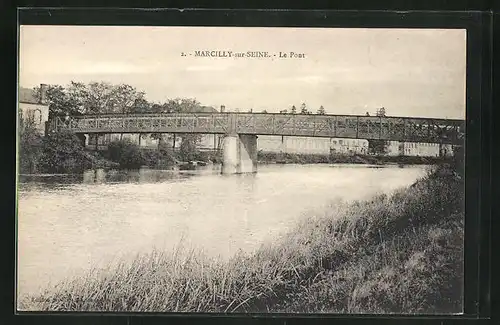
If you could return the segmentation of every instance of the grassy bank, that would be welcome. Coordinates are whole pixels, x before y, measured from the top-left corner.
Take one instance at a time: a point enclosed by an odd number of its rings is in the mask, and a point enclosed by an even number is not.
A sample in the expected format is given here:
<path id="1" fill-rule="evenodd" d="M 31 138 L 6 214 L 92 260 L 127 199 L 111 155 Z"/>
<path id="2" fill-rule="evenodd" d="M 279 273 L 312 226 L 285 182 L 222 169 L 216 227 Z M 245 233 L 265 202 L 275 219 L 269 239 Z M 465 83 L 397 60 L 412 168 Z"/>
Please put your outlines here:
<path id="1" fill-rule="evenodd" d="M 258 154 L 258 160 L 262 163 L 275 163 L 298 164 L 334 163 L 359 164 L 370 164 L 374 165 L 379 164 L 396 164 L 415 165 L 422 164 L 426 165 L 442 163 L 444 161 L 450 160 L 450 157 L 430 157 L 408 156 L 358 155 L 343 155 L 339 154 L 335 155 L 321 154 L 315 154 L 277 153 L 260 151 Z"/>
<path id="2" fill-rule="evenodd" d="M 463 195 L 463 183 L 449 168 L 441 167 L 408 188 L 400 190 L 389 196 L 382 195 L 367 201 L 335 206 L 321 215 L 311 215 L 288 234 L 276 242 L 265 244 L 253 255 L 238 254 L 226 262 L 210 259 L 196 252 L 179 250 L 171 254 L 158 251 L 136 257 L 133 262 L 90 273 L 86 276 L 65 281 L 37 296 L 22 297 L 20 308 L 25 310 L 84 311 L 226 312 L 332 312 L 355 313 L 432 313 L 460 312 L 462 293 Z"/>

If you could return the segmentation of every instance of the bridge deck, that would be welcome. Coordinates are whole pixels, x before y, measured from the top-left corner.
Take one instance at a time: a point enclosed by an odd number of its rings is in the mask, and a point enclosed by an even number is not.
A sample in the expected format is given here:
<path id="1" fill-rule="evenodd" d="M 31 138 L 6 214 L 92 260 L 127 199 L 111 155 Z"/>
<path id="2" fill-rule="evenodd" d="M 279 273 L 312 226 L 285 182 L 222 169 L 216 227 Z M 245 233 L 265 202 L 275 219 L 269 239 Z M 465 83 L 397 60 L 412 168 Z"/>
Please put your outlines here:
<path id="1" fill-rule="evenodd" d="M 50 121 L 50 130 L 67 130 L 77 133 L 193 133 L 212 134 L 225 134 L 230 133 L 264 135 L 343 138 L 377 139 L 410 142 L 420 142 L 456 144 L 463 144 L 465 135 L 465 121 L 454 119 L 415 118 L 403 117 L 379 117 L 344 115 L 314 115 L 259 113 L 170 113 L 166 114 L 140 114 L 122 115 L 118 114 L 73 116 L 65 118 L 57 116 Z"/>

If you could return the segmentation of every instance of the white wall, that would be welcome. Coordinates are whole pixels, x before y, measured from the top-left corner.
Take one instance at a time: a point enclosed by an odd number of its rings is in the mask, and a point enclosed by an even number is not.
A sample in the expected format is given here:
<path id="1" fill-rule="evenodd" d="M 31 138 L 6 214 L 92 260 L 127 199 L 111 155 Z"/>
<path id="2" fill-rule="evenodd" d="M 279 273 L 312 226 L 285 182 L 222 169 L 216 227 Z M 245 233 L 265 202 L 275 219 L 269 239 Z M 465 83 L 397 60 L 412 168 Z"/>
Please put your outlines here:
<path id="1" fill-rule="evenodd" d="M 400 142 L 398 141 L 388 141 L 387 150 L 387 155 L 390 156 L 396 156 L 400 155 Z"/>
<path id="2" fill-rule="evenodd" d="M 320 154 L 330 154 L 330 139 L 328 138 L 295 137 L 288 137 L 274 136 L 258 136 L 258 150 L 269 152 L 301 153 Z"/>
<path id="3" fill-rule="evenodd" d="M 350 139 L 332 138 L 330 142 L 331 144 L 332 153 L 341 154 L 368 154 L 368 140 L 362 139 Z"/>
<path id="4" fill-rule="evenodd" d="M 435 157 L 438 157 L 440 154 L 440 145 L 436 143 L 414 143 L 406 142 L 390 141 L 388 148 L 388 155 L 392 155 L 395 156 L 401 154 L 408 156 Z M 442 149 L 445 151 L 445 155 L 452 155 L 453 151 L 451 145 L 442 145 Z"/>
<path id="5" fill-rule="evenodd" d="M 258 136 L 257 143 L 257 149 L 260 150 L 267 152 L 281 152 L 283 147 L 282 146 L 282 141 L 281 136 Z"/>
<path id="6" fill-rule="evenodd" d="M 273 152 L 278 152 L 312 154 L 330 154 L 330 152 L 341 154 L 362 154 L 367 153 L 368 147 L 368 141 L 363 139 L 347 139 L 303 137 L 283 137 L 283 143 L 281 136 L 259 136 L 258 141 L 258 150 Z"/>

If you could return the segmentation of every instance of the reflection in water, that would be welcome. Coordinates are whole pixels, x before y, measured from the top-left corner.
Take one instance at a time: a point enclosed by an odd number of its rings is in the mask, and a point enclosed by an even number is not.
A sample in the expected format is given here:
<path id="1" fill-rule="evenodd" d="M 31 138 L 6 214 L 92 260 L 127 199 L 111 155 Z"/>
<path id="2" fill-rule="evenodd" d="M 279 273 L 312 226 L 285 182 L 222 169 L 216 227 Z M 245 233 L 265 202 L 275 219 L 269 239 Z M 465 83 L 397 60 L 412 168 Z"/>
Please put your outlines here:
<path id="1" fill-rule="evenodd" d="M 424 167 L 399 167 L 373 168 L 351 165 L 271 165 L 259 166 L 258 174 L 242 175 L 220 175 L 220 168 L 211 166 L 196 171 L 167 171 L 143 169 L 134 171 L 118 171 L 90 170 L 80 175 L 20 176 L 18 212 L 19 286 L 21 292 L 31 291 L 76 272 L 88 270 L 92 266 L 103 265 L 122 255 L 127 256 L 150 251 L 154 247 L 170 250 L 184 238 L 185 243 L 214 256 L 229 257 L 240 249 L 247 252 L 255 250 L 264 240 L 272 240 L 289 230 L 306 213 L 321 213 L 330 202 L 339 199 L 347 200 L 364 199 L 380 192 L 389 192 L 399 187 L 409 185 L 426 171 Z"/>
<path id="2" fill-rule="evenodd" d="M 84 172 L 82 176 L 70 177 L 67 182 L 72 183 L 79 182 L 76 180 L 82 178 L 82 183 L 86 184 L 119 183 L 154 183 L 177 179 L 184 179 L 192 176 L 211 175 L 209 174 L 216 175 L 220 173 L 220 167 L 215 167 L 210 166 L 196 169 L 198 170 L 186 171 L 158 170 L 145 168 L 137 170 L 111 170 L 106 172 L 104 169 L 88 170 Z M 48 177 L 44 177 L 47 183 L 53 183 L 54 180 Z"/>

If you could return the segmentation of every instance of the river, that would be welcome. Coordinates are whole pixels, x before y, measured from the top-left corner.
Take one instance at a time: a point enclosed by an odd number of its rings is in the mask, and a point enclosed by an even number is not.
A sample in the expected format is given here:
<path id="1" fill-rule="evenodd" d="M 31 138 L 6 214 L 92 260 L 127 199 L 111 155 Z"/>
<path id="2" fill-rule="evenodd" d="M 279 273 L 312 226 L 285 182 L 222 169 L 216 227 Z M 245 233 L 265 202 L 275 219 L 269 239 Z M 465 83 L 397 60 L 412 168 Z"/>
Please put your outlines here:
<path id="1" fill-rule="evenodd" d="M 33 293 L 66 277 L 84 272 L 93 267 L 106 264 L 120 256 L 131 256 L 137 253 L 150 251 L 154 248 L 171 250 L 180 243 L 202 251 L 211 256 L 229 257 L 240 249 L 246 252 L 254 251 L 262 242 L 276 238 L 290 229 L 304 216 L 324 211 L 331 202 L 340 199 L 346 201 L 365 199 L 379 193 L 388 193 L 397 188 L 409 185 L 425 174 L 427 166 L 413 166 L 401 168 L 395 166 L 379 168 L 363 165 L 262 165 L 256 175 L 219 175 L 219 167 L 209 167 L 196 171 L 182 172 L 147 170 L 121 172 L 87 171 L 83 175 L 65 176 L 57 175 L 21 176 L 18 193 L 18 294 Z"/>

